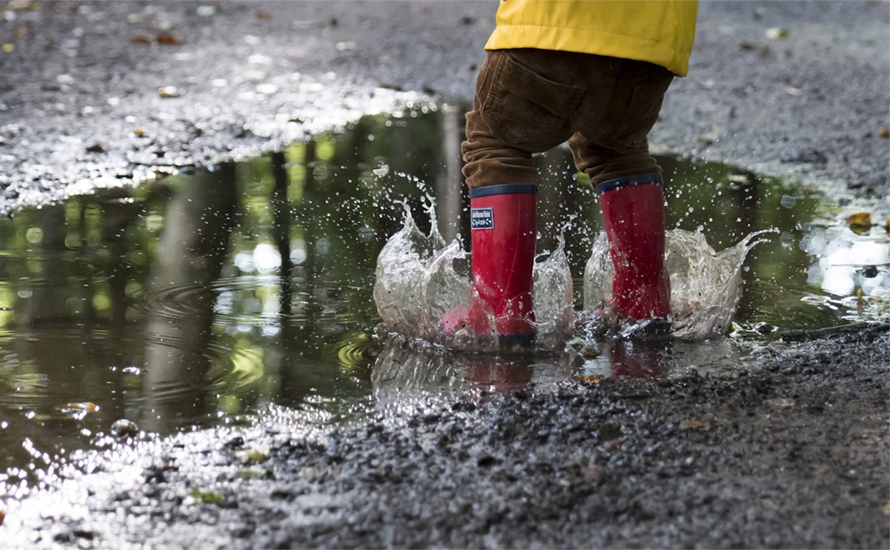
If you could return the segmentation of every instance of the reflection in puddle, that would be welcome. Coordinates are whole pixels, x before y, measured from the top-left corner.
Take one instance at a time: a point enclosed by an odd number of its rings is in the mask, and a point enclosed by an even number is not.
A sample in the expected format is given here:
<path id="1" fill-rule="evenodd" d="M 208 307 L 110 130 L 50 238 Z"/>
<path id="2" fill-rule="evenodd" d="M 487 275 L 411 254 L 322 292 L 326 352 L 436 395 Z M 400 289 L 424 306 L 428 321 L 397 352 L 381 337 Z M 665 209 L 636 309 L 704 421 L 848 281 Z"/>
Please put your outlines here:
<path id="1" fill-rule="evenodd" d="M 801 248 L 817 259 L 808 270 L 808 282 L 824 291 L 828 296 L 811 296 L 808 300 L 814 303 L 849 310 L 843 317 L 848 320 L 859 320 L 863 318 L 878 318 L 890 314 L 890 236 L 886 229 L 877 227 L 855 231 L 843 226 L 812 227 L 801 243 Z"/>
<path id="2" fill-rule="evenodd" d="M 576 350 L 524 357 L 426 354 L 381 343 L 375 336 L 379 318 L 372 295 L 376 260 L 387 239 L 401 229 L 405 199 L 422 233 L 431 231 L 422 205 L 427 192 L 435 197 L 444 240 L 469 235 L 466 195 L 459 186 L 459 113 L 448 112 L 398 118 L 368 117 L 339 134 L 322 135 L 272 155 L 202 171 L 192 177 L 172 176 L 133 190 L 109 190 L 0 220 L 0 450 L 0 472 L 20 467 L 16 475 L 0 474 L 11 486 L 57 457 L 88 446 L 122 417 L 161 435 L 182 428 L 239 422 L 246 413 L 296 408 L 333 422 L 378 396 L 420 388 L 501 390 L 525 385 L 544 387 L 572 375 L 671 376 L 693 365 L 700 371 L 736 368 L 746 346 L 770 338 L 761 328 L 806 329 L 840 324 L 844 319 L 884 317 L 887 285 L 887 239 L 875 228 L 869 237 L 854 236 L 846 226 L 826 222 L 819 201 L 806 193 L 720 165 L 664 157 L 668 227 L 700 232 L 720 251 L 755 231 L 774 228 L 780 232 L 751 252 L 740 275 L 745 290 L 736 310 L 736 336 L 695 343 L 677 342 L 651 350 L 622 341 L 589 341 L 595 352 Z M 574 176 L 569 151 L 559 149 L 540 157 L 542 176 L 539 195 L 539 252 L 558 250 L 560 233 L 572 279 L 574 309 L 581 309 L 583 270 L 601 226 L 600 211 L 588 186 L 564 184 Z"/>
<path id="3" fill-rule="evenodd" d="M 671 339 L 653 341 L 649 340 L 623 339 L 609 339 L 598 343 L 598 352 L 595 357 L 584 359 L 580 365 L 576 364 L 574 374 L 582 376 L 620 377 L 652 379 L 659 379 L 688 376 L 692 371 L 703 376 L 707 374 L 726 374 L 735 371 L 744 355 L 743 351 L 728 338 L 719 338 L 703 342 L 693 342 Z"/>
<path id="4" fill-rule="evenodd" d="M 400 395 L 431 391 L 475 389 L 493 392 L 501 392 L 525 388 L 542 389 L 556 384 L 570 377 L 578 355 L 572 351 L 504 354 L 448 351 L 443 347 L 423 344 L 396 336 L 388 338 L 374 365 L 371 377 L 375 399 L 385 399 Z"/>

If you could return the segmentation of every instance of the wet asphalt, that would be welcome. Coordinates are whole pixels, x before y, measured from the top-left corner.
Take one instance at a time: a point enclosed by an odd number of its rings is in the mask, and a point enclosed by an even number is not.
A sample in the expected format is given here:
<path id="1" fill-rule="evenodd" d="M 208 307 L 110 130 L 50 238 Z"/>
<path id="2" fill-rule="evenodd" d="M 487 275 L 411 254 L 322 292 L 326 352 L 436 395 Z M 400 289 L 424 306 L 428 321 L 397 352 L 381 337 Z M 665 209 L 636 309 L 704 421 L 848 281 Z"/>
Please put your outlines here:
<path id="1" fill-rule="evenodd" d="M 3 213 L 99 187 L 127 184 L 179 166 L 250 156 L 376 111 L 388 111 L 422 103 L 424 96 L 461 105 L 469 102 L 497 4 L 490 2 L 230 2 L 204 6 L 198 2 L 158 3 L 135 1 L 122 3 L 49 1 L 41 3 L 41 11 L 11 10 L 0 28 L 11 51 L 0 55 L 0 209 Z M 851 194 L 884 200 L 890 191 L 888 179 L 890 108 L 890 7 L 882 1 L 790 2 L 702 2 L 689 77 L 675 80 L 651 139 L 654 149 L 736 164 L 767 175 L 789 175 L 840 200 Z"/>
<path id="2" fill-rule="evenodd" d="M 5 536 L 12 547 L 147 548 L 371 548 L 382 547 L 555 548 L 616 547 L 886 548 L 890 539 L 888 520 L 888 366 L 890 362 L 890 334 L 887 326 L 805 342 L 773 344 L 737 374 L 711 378 L 692 370 L 669 381 L 606 380 L 588 385 L 567 381 L 554 390 L 411 399 L 381 403 L 369 420 L 339 428 L 323 428 L 283 413 L 269 415 L 254 427 L 190 433 L 93 454 L 84 462 L 91 473 L 72 467 L 69 481 L 9 506 Z"/>
<path id="3" fill-rule="evenodd" d="M 890 337 L 885 327 L 769 347 L 730 376 L 703 378 L 692 373 L 670 382 L 620 380 L 585 386 L 570 382 L 553 391 L 432 398 L 380 404 L 371 420 L 335 429 L 273 413 L 253 427 L 197 432 L 89 453 L 60 480 L 22 501 L 7 503 L 0 539 L 4 547 L 220 547 L 890 547 L 890 462 L 888 392 Z M 213 15 L 198 15 L 198 3 L 44 2 L 39 16 L 22 10 L 0 27 L 15 48 L 0 55 L 0 209 L 6 213 L 101 186 L 126 184 L 173 167 L 249 156 L 373 111 L 399 109 L 426 100 L 468 102 L 496 5 L 490 2 L 354 2 L 222 3 Z M 864 2 L 703 2 L 690 76 L 674 82 L 652 141 L 656 148 L 732 163 L 770 175 L 789 175 L 839 201 L 887 201 L 890 143 L 881 130 L 890 124 L 890 3 Z M 164 31 L 176 37 L 177 44 L 156 43 Z M 768 38 L 772 28 L 787 29 L 787 37 Z"/>

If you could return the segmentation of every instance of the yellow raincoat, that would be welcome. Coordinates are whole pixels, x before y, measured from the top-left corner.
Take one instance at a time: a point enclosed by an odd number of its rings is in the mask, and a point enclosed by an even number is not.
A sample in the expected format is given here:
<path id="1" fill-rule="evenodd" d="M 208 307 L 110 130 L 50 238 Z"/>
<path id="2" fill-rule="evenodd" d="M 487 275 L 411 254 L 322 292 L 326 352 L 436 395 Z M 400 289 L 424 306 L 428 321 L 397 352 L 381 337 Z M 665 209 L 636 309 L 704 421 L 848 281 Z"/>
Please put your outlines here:
<path id="1" fill-rule="evenodd" d="M 695 32 L 698 0 L 505 0 L 500 5 L 497 15 L 497 27 L 485 46 L 486 50 L 521 48 L 532 48 L 578 52 L 650 62 L 664 67 L 681 76 L 686 75 Z"/>

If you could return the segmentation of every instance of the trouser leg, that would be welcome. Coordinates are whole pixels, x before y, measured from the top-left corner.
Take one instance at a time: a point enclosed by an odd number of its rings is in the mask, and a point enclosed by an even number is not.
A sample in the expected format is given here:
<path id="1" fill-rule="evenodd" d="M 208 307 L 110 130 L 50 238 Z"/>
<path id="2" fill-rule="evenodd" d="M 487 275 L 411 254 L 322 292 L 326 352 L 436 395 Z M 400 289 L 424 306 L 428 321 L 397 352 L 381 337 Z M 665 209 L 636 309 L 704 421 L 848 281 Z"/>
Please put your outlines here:
<path id="1" fill-rule="evenodd" d="M 511 146 L 493 135 L 485 123 L 477 105 L 475 109 L 467 114 L 467 140 L 462 143 L 462 151 L 465 163 L 462 172 L 470 189 L 485 186 L 516 183 L 523 184 L 534 184 L 537 180 L 537 173 L 531 153 Z"/>
<path id="2" fill-rule="evenodd" d="M 653 157 L 649 154 L 647 141 L 643 137 L 641 144 L 636 147 L 620 147 L 612 148 L 591 142 L 580 133 L 575 133 L 569 140 L 570 149 L 577 169 L 587 175 L 590 181 L 591 185 L 595 186 L 605 181 L 636 175 L 651 174 L 661 174 L 662 170 Z"/>

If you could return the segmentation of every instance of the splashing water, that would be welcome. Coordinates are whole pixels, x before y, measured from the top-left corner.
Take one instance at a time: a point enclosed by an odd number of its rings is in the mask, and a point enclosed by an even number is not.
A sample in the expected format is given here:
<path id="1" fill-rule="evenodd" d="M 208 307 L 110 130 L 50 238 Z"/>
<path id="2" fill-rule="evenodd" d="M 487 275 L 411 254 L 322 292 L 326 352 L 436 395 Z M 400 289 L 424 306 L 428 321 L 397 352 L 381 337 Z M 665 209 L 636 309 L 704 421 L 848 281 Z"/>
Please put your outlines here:
<path id="1" fill-rule="evenodd" d="M 428 208 L 432 228 L 429 236 L 420 232 L 406 204 L 403 228 L 389 239 L 378 257 L 374 295 L 378 311 L 387 330 L 407 337 L 418 338 L 453 349 L 484 351 L 498 349 L 493 311 L 478 296 L 469 273 L 469 254 L 457 239 L 447 246 L 439 233 L 433 209 Z M 566 340 L 574 325 L 575 316 L 572 306 L 572 278 L 561 238 L 553 253 L 543 253 L 536 258 L 533 274 L 536 327 L 538 331 L 537 347 L 556 348 Z M 458 309 L 487 317 L 487 322 L 469 323 L 453 332 L 445 330 L 443 321 L 448 313 Z M 475 327 L 489 327 L 477 333 Z"/>
<path id="2" fill-rule="evenodd" d="M 766 240 L 757 237 L 777 230 L 764 230 L 750 234 L 737 244 L 718 253 L 712 249 L 700 231 L 693 232 L 677 229 L 666 232 L 665 267 L 670 275 L 671 287 L 671 306 L 673 321 L 673 336 L 685 339 L 698 339 L 728 332 L 741 295 L 742 267 L 749 250 Z M 609 253 L 609 245 L 605 233 L 599 233 L 584 272 L 584 308 L 586 312 L 595 312 L 610 300 L 614 270 Z"/>

